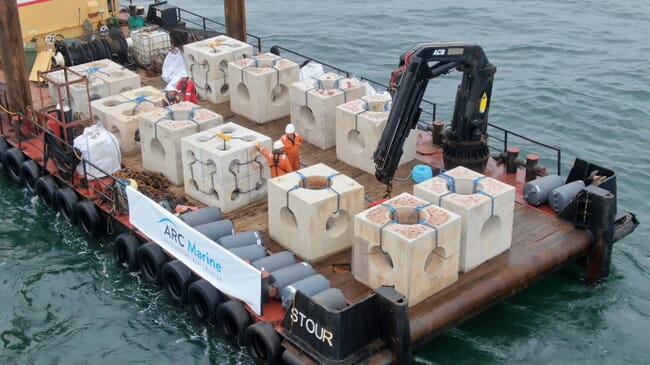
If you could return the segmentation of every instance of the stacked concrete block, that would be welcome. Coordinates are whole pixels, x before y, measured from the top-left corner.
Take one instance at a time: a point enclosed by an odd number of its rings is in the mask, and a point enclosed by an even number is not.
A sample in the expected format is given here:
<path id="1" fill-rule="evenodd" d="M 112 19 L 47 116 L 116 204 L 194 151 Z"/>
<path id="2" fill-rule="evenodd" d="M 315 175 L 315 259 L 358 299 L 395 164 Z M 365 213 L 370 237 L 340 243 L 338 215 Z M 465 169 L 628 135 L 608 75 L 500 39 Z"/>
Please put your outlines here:
<path id="1" fill-rule="evenodd" d="M 138 74 L 130 70 L 120 66 L 120 68 L 113 69 L 99 70 L 96 74 L 97 77 L 107 83 L 109 87 L 110 96 L 131 90 L 141 88 L 141 80 Z"/>
<path id="2" fill-rule="evenodd" d="M 259 124 L 264 123 L 290 115 L 289 92 L 289 85 L 299 80 L 299 68 L 298 64 L 271 53 L 263 53 L 251 58 L 234 61 L 230 63 L 228 72 L 230 83 L 233 88 L 230 98 L 231 110 Z"/>
<path id="3" fill-rule="evenodd" d="M 149 112 L 159 107 L 164 94 L 160 91 L 150 86 L 144 87 L 124 92 L 120 94 L 92 101 L 91 105 L 95 121 L 100 122 L 104 125 L 106 129 L 113 133 L 119 141 L 121 151 L 123 156 L 130 156 L 140 153 L 140 145 L 137 133 L 139 126 L 139 121 L 138 116 L 143 113 Z"/>
<path id="4" fill-rule="evenodd" d="M 338 106 L 336 112 L 336 150 L 338 159 L 369 173 L 374 174 L 375 166 L 372 158 L 387 122 L 391 104 L 391 98 L 389 94 L 385 93 L 362 97 Z M 416 158 L 417 132 L 412 129 L 403 146 L 403 152 L 399 166 Z"/>
<path id="5" fill-rule="evenodd" d="M 351 246 L 353 235 L 353 217 L 364 209 L 364 187 L 354 180 L 323 164 L 316 164 L 289 174 L 274 178 L 269 181 L 268 200 L 269 230 L 270 236 L 281 245 L 308 261 L 313 261 L 334 254 Z"/>
<path id="6" fill-rule="evenodd" d="M 85 119 L 91 117 L 91 110 L 89 100 L 97 100 L 111 95 L 110 90 L 110 85 L 93 74 L 88 74 L 88 84 L 84 83 L 77 83 L 69 85 L 70 94 L 71 98 L 70 105 L 73 112 L 78 113 L 79 119 Z"/>
<path id="7" fill-rule="evenodd" d="M 172 183 L 176 185 L 183 185 L 183 175 L 181 149 L 181 138 L 188 136 L 222 124 L 223 120 L 222 116 L 189 102 L 182 102 L 166 108 L 157 108 L 152 111 L 139 115 L 139 125 L 143 166 L 145 169 L 161 173 Z"/>
<path id="8" fill-rule="evenodd" d="M 385 285 L 394 286 L 396 290 L 406 296 L 411 307 L 457 281 L 461 230 L 461 217 L 407 193 L 403 193 L 379 205 L 364 211 L 356 215 L 354 225 L 355 237 L 352 268 L 355 279 L 373 288 Z"/>
<path id="9" fill-rule="evenodd" d="M 336 144 L 335 124 L 336 107 L 347 102 L 361 97 L 365 95 L 366 86 L 354 78 L 343 78 L 333 73 L 325 73 L 314 79 L 303 80 L 291 84 L 290 91 L 290 108 L 291 120 L 305 140 L 323 149 L 332 147 Z"/>
<path id="10" fill-rule="evenodd" d="M 266 158 L 258 154 L 254 144 L 258 142 L 265 148 L 270 150 L 272 142 L 269 137 L 230 122 L 184 138 L 181 141 L 183 172 L 185 192 L 190 196 L 209 206 L 217 206 L 224 212 L 229 212 L 265 198 L 267 194 L 267 182 L 270 178 L 270 172 Z"/>
<path id="11" fill-rule="evenodd" d="M 461 166 L 459 166 L 414 186 L 414 194 L 419 197 L 460 215 L 462 219 L 462 227 L 460 261 L 460 271 L 467 272 L 484 262 L 504 252 L 511 246 L 512 236 L 515 191 L 514 187 Z"/>
<path id="12" fill-rule="evenodd" d="M 198 96 L 214 103 L 220 103 L 229 100 L 228 62 L 250 57 L 254 54 L 252 46 L 248 44 L 223 35 L 215 37 L 206 39 L 200 41 L 187 44 L 183 46 L 189 76 L 196 83 Z"/>

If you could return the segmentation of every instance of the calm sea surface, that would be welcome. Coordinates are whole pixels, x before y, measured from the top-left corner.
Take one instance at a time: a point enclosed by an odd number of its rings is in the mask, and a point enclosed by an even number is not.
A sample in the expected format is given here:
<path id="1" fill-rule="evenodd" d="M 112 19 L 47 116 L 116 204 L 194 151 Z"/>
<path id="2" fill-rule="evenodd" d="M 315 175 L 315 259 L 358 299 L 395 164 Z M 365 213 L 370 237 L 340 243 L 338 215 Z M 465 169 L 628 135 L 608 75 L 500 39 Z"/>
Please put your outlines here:
<path id="1" fill-rule="evenodd" d="M 564 174 L 576 156 L 608 166 L 618 172 L 618 206 L 636 213 L 643 224 L 633 235 L 615 245 L 609 281 L 594 289 L 587 289 L 573 276 L 557 273 L 414 352 L 416 364 L 507 363 L 571 364 L 576 363 L 650 363 L 650 229 L 649 218 L 650 161 L 648 157 L 650 92 L 650 2 L 634 0 L 616 2 L 600 0 L 454 1 L 453 7 L 446 2 L 418 0 L 384 1 L 296 1 L 248 0 L 247 5 L 248 31 L 262 36 L 265 50 L 277 43 L 385 84 L 401 53 L 419 41 L 460 41 L 478 43 L 497 67 L 490 117 L 492 122 L 562 148 Z M 201 364 L 252 363 L 249 357 L 183 308 L 175 307 L 161 289 L 142 283 L 138 274 L 126 274 L 113 264 L 110 241 L 87 241 L 77 230 L 42 207 L 2 176 L 0 180 L 0 364 L 95 364 L 110 363 Z M 451 75 L 431 81 L 429 96 L 441 104 L 438 117 L 449 120 L 459 75 Z M 187 8 L 222 20 L 223 2 L 203 0 L 184 3 Z"/>

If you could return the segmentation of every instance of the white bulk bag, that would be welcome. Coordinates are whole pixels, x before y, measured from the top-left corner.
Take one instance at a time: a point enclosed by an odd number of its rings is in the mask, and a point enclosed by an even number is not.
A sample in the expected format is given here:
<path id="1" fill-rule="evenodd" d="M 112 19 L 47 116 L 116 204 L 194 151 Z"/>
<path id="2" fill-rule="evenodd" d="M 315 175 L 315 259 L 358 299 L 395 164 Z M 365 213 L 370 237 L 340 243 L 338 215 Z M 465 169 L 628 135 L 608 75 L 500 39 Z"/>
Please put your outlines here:
<path id="1" fill-rule="evenodd" d="M 121 155 L 118 141 L 114 135 L 108 131 L 100 124 L 95 125 L 85 128 L 83 134 L 75 138 L 73 143 L 74 147 L 81 151 L 81 157 L 94 165 L 86 164 L 87 179 L 92 180 L 106 176 L 120 170 L 121 164 Z M 81 162 L 77 167 L 77 172 L 83 174 L 85 170 Z"/>

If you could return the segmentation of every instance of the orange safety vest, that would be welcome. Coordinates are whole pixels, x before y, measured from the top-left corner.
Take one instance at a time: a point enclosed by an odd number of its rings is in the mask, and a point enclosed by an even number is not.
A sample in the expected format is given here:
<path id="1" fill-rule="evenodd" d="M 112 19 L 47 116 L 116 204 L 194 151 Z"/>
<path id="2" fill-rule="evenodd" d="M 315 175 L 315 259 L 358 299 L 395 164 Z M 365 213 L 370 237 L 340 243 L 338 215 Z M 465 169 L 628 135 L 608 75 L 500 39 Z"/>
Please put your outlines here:
<path id="1" fill-rule="evenodd" d="M 301 145 L 303 140 L 301 136 L 297 133 L 295 133 L 293 139 L 287 134 L 283 135 L 280 139 L 284 145 L 284 151 L 294 171 L 300 169 L 300 158 L 299 154 Z"/>
<path id="2" fill-rule="evenodd" d="M 260 146 L 258 148 L 261 154 L 267 158 L 271 172 L 272 178 L 277 177 L 293 171 L 293 170 L 285 153 L 279 154 L 274 154 Z"/>

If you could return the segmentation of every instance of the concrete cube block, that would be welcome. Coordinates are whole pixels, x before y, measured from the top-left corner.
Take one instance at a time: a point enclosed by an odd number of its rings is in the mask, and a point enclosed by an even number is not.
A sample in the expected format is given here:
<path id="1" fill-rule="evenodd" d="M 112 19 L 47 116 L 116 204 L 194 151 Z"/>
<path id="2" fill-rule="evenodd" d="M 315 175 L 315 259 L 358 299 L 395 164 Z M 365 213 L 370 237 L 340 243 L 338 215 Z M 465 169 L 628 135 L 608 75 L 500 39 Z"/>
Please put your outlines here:
<path id="1" fill-rule="evenodd" d="M 292 83 L 290 89 L 290 107 L 291 121 L 302 135 L 305 140 L 323 149 L 332 147 L 336 144 L 335 124 L 336 107 L 347 102 L 361 97 L 365 95 L 366 86 L 354 78 L 343 78 L 333 73 L 326 73 L 315 79 L 304 80 Z"/>
<path id="2" fill-rule="evenodd" d="M 352 268 L 355 279 L 373 288 L 389 284 L 408 298 L 410 307 L 457 281 L 461 230 L 461 220 L 460 216 L 407 193 L 403 193 L 379 205 L 368 209 L 356 215 L 354 225 L 355 241 L 353 251 L 353 263 Z"/>
<path id="3" fill-rule="evenodd" d="M 228 70 L 228 62 L 253 56 L 253 49 L 251 45 L 234 39 L 224 35 L 218 36 L 187 44 L 183 46 L 184 54 L 189 73 L 194 69 L 200 67 L 206 70 L 208 79 L 222 79 L 226 77 Z"/>
<path id="4" fill-rule="evenodd" d="M 109 85 L 104 81 L 91 74 L 88 78 L 88 83 L 77 83 L 69 85 L 69 89 L 71 98 L 71 110 L 79 114 L 80 119 L 90 118 L 91 112 L 90 114 L 91 108 L 88 100 L 95 100 L 100 99 L 111 95 Z"/>
<path id="5" fill-rule="evenodd" d="M 271 138 L 231 122 L 212 128 L 203 132 L 183 138 L 181 142 L 181 146 L 183 153 L 183 166 L 187 167 L 191 163 L 200 165 L 194 167 L 194 176 L 211 177 L 215 185 L 226 185 L 235 183 L 237 179 L 246 178 L 252 175 L 260 178 L 260 170 L 264 173 L 261 177 L 268 178 L 270 174 L 266 158 L 257 153 L 254 142 L 258 142 L 266 149 L 271 150 Z M 231 140 L 224 140 L 220 135 L 225 136 Z"/>
<path id="6" fill-rule="evenodd" d="M 183 185 L 183 175 L 181 149 L 181 139 L 185 137 L 219 125 L 223 122 L 223 116 L 189 102 L 182 102 L 166 108 L 159 108 L 139 115 L 139 125 L 143 166 L 145 169 L 161 173 L 172 183 L 176 185 Z"/>
<path id="7" fill-rule="evenodd" d="M 376 149 L 386 124 L 390 110 L 391 98 L 389 94 L 377 94 L 363 97 L 338 106 L 336 110 L 336 150 L 338 159 L 369 173 L 374 174 L 375 170 L 375 165 L 372 157 Z M 416 158 L 417 132 L 412 129 L 403 146 L 403 152 L 399 166 Z"/>
<path id="8" fill-rule="evenodd" d="M 154 103 L 144 101 L 139 103 L 132 100 L 127 100 L 110 108 L 111 112 L 105 114 L 104 124 L 107 130 L 113 133 L 119 142 L 120 148 L 123 156 L 130 156 L 139 154 L 141 150 L 139 137 L 137 136 L 139 128 L 139 115 L 153 111 L 162 108 Z"/>
<path id="9" fill-rule="evenodd" d="M 259 124 L 265 123 L 286 116 L 290 114 L 289 95 L 289 84 L 299 81 L 299 66 L 294 62 L 271 53 L 264 53 L 253 57 L 230 62 L 228 77 L 233 90 L 230 103 L 232 111 L 245 117 Z"/>
<path id="10" fill-rule="evenodd" d="M 513 224 L 515 191 L 514 187 L 461 166 L 459 166 L 414 186 L 414 195 L 444 208 L 457 214 L 462 217 L 462 228 L 460 258 L 460 272 L 467 272 L 484 262 L 504 252 L 511 247 Z"/>
<path id="11" fill-rule="evenodd" d="M 221 126 L 215 127 L 202 132 L 185 137 L 181 141 L 183 172 L 186 193 L 198 200 L 206 204 L 219 207 L 225 212 L 229 212 L 266 197 L 267 182 L 270 178 L 270 172 L 266 158 L 258 154 L 254 142 L 258 142 L 266 148 L 270 150 L 272 141 L 266 136 L 230 122 Z M 225 140 L 218 135 L 226 136 L 231 140 Z"/>
<path id="12" fill-rule="evenodd" d="M 201 99 L 206 100 L 214 104 L 218 104 L 226 102 L 230 99 L 229 87 L 225 79 L 218 79 L 214 80 L 208 80 L 203 83 L 197 83 L 195 79 L 197 94 Z"/>
<path id="13" fill-rule="evenodd" d="M 118 94 L 127 91 L 140 88 L 141 84 L 140 76 L 136 73 L 121 66 L 120 68 L 101 70 L 94 73 L 95 76 L 108 84 L 110 95 Z"/>
<path id="14" fill-rule="evenodd" d="M 94 121 L 96 123 L 98 122 L 103 124 L 109 131 L 110 129 L 106 126 L 107 115 L 115 112 L 117 107 L 124 103 L 130 100 L 119 94 L 91 101 L 90 105 L 92 110 Z"/>
<path id="15" fill-rule="evenodd" d="M 269 234 L 278 243 L 308 261 L 313 261 L 333 254 L 352 246 L 353 234 L 353 217 L 364 209 L 364 187 L 352 179 L 323 164 L 316 164 L 288 174 L 269 180 L 268 196 Z"/>

